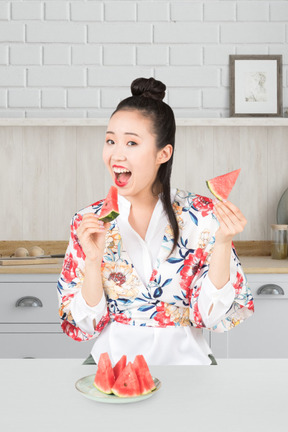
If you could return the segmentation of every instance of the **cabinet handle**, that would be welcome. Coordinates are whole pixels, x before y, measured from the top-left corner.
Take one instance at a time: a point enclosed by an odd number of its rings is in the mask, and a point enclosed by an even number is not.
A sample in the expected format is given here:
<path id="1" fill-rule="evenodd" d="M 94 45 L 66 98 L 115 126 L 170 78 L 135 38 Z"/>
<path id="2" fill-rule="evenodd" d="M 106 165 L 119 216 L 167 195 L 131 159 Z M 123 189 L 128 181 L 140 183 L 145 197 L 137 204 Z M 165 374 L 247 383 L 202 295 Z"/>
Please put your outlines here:
<path id="1" fill-rule="evenodd" d="M 284 295 L 284 291 L 279 285 L 273 284 L 265 284 L 258 288 L 257 293 L 259 295 Z"/>
<path id="2" fill-rule="evenodd" d="M 43 307 L 43 305 L 40 299 L 36 297 L 30 296 L 24 296 L 26 297 L 22 297 L 16 301 L 16 307 Z"/>

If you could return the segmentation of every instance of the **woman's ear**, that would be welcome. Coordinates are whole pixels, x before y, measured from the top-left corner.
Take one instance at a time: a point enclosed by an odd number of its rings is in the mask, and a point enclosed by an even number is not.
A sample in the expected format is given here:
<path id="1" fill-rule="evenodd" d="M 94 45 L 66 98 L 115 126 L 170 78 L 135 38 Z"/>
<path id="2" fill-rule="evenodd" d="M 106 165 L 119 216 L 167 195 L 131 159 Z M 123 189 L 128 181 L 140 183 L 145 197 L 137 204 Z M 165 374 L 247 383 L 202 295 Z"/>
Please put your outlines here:
<path id="1" fill-rule="evenodd" d="M 158 153 L 157 159 L 159 164 L 162 164 L 168 161 L 171 157 L 173 153 L 173 147 L 171 144 L 167 144 L 164 148 L 161 149 Z"/>

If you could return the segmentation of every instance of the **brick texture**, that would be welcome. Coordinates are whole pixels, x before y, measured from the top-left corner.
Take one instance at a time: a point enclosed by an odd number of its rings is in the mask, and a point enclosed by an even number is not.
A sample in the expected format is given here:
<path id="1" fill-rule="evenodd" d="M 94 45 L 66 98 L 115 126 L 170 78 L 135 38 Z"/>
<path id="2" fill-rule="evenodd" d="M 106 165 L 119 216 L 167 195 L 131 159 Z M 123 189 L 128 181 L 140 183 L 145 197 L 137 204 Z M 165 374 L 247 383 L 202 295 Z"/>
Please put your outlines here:
<path id="1" fill-rule="evenodd" d="M 2 0 L 0 4 L 0 117 L 108 117 L 119 101 L 130 94 L 131 81 L 140 76 L 148 77 L 153 76 L 163 81 L 167 87 L 167 100 L 175 110 L 175 116 L 193 117 L 229 116 L 229 55 L 281 54 L 283 61 L 283 106 L 288 107 L 288 0 L 145 0 L 141 1 L 123 0 L 24 0 Z"/>

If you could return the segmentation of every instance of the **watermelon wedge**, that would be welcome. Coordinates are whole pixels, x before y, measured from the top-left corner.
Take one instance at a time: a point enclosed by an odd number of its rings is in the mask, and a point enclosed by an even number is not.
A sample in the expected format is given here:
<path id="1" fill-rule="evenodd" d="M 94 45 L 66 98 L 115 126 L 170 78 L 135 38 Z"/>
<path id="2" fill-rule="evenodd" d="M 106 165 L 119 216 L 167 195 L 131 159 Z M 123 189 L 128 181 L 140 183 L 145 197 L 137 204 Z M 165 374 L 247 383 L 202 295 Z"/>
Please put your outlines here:
<path id="1" fill-rule="evenodd" d="M 100 212 L 99 219 L 100 220 L 104 222 L 110 222 L 115 219 L 119 215 L 118 200 L 118 191 L 116 187 L 115 186 L 111 186 L 106 198 L 103 204 Z"/>
<path id="2" fill-rule="evenodd" d="M 114 384 L 112 388 L 112 392 L 117 396 L 122 397 L 133 397 L 141 395 L 139 382 L 135 371 L 132 363 L 129 362 L 117 379 Z"/>
<path id="3" fill-rule="evenodd" d="M 123 355 L 118 362 L 117 362 L 113 368 L 114 376 L 116 381 L 117 379 L 126 366 L 127 360 L 127 356 L 125 355 Z"/>
<path id="4" fill-rule="evenodd" d="M 99 358 L 98 366 L 95 377 L 94 382 L 94 386 L 103 393 L 110 394 L 112 393 L 112 388 L 115 382 L 115 378 L 114 373 L 112 366 L 111 361 L 107 352 L 106 353 L 102 353 Z"/>
<path id="5" fill-rule="evenodd" d="M 143 394 L 147 394 L 154 390 L 156 388 L 155 384 L 143 355 L 137 355 L 133 363 L 134 368 L 139 382 L 140 388 L 140 393 Z"/>
<path id="6" fill-rule="evenodd" d="M 241 170 L 242 169 L 238 169 L 233 171 L 206 181 L 207 186 L 213 195 L 220 201 L 227 200 L 230 193 L 233 188 Z"/>

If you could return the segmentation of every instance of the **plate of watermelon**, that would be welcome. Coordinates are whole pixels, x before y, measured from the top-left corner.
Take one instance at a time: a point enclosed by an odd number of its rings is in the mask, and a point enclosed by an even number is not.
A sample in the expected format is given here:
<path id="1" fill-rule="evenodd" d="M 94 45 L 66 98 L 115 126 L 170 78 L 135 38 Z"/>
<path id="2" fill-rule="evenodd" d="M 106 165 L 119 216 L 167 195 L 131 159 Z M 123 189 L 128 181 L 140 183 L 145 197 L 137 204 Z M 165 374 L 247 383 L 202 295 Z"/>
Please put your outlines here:
<path id="1" fill-rule="evenodd" d="M 123 355 L 113 368 L 108 353 L 102 353 L 100 356 L 97 369 L 95 374 L 84 377 L 78 380 L 75 385 L 76 389 L 84 396 L 97 402 L 112 403 L 128 403 L 142 401 L 152 396 L 161 387 L 161 383 L 159 379 L 152 376 L 148 366 L 143 355 L 137 355 L 133 363 L 127 361 L 127 356 Z"/>

